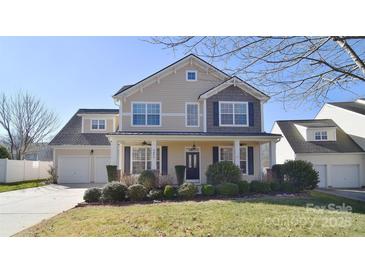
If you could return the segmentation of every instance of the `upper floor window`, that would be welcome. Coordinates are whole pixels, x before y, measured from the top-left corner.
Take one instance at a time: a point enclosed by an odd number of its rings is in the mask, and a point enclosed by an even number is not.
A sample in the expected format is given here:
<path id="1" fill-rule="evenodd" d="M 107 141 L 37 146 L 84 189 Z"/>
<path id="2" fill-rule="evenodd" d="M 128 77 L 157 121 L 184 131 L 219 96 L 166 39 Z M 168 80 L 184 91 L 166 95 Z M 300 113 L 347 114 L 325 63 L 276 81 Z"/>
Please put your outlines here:
<path id="1" fill-rule="evenodd" d="M 248 103 L 246 102 L 219 102 L 219 122 L 220 126 L 247 126 L 248 124 Z"/>
<path id="2" fill-rule="evenodd" d="M 327 132 L 328 131 L 316 131 L 315 134 L 315 140 L 326 140 L 328 139 Z"/>
<path id="3" fill-rule="evenodd" d="M 197 71 L 192 70 L 188 70 L 187 72 L 186 70 L 186 80 L 189 81 L 196 81 L 197 79 Z"/>
<path id="4" fill-rule="evenodd" d="M 94 130 L 105 130 L 106 128 L 106 121 L 104 120 L 92 119 L 91 122 L 91 129 Z"/>
<path id="5" fill-rule="evenodd" d="M 186 110 L 185 108 L 186 114 L 186 126 L 189 127 L 198 127 L 199 125 L 199 104 L 197 103 L 186 103 Z"/>
<path id="6" fill-rule="evenodd" d="M 160 118 L 161 114 L 160 112 L 161 110 L 160 103 L 132 103 L 132 109 L 133 113 L 132 118 L 132 125 L 135 126 L 160 126 Z"/>

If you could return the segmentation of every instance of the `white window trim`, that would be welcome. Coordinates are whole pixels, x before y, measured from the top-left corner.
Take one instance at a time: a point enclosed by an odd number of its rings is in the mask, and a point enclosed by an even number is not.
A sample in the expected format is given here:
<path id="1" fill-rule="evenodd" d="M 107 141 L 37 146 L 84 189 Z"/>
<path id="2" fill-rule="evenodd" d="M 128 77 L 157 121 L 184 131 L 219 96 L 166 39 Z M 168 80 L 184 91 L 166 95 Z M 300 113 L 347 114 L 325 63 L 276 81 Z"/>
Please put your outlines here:
<path id="1" fill-rule="evenodd" d="M 249 125 L 249 117 L 248 102 L 242 101 L 219 101 L 219 126 L 222 127 L 248 127 Z M 235 124 L 234 113 L 234 107 L 233 110 L 233 124 L 221 124 L 221 104 L 225 104 L 223 103 L 236 104 L 245 104 L 246 106 L 246 114 L 247 118 L 246 120 L 246 124 L 238 125 L 240 124 Z"/>
<path id="2" fill-rule="evenodd" d="M 186 70 L 186 81 L 193 82 L 197 81 L 198 77 L 198 73 L 197 70 Z M 195 80 L 188 79 L 188 73 L 195 73 Z"/>
<path id="3" fill-rule="evenodd" d="M 162 103 L 160 102 L 148 102 L 135 101 L 131 102 L 131 126 L 134 127 L 161 127 L 162 121 L 162 117 L 161 113 L 162 111 L 161 106 L 162 108 Z M 159 106 L 160 111 L 159 113 L 160 117 L 159 121 L 159 125 L 147 125 L 147 104 L 158 104 Z M 146 119 L 145 118 L 146 124 L 144 125 L 135 125 L 133 122 L 133 105 L 136 104 L 144 104 L 146 105 L 145 110 L 146 111 L 145 115 Z"/>
<path id="4" fill-rule="evenodd" d="M 105 119 L 90 119 L 90 131 L 107 131 L 107 120 Z M 98 128 L 97 129 L 93 129 L 92 126 L 92 122 L 94 121 L 98 121 L 97 124 L 98 124 Z M 103 129 L 99 129 L 99 123 L 100 121 L 104 121 L 105 128 Z"/>
<path id="5" fill-rule="evenodd" d="M 326 130 L 322 130 L 320 131 L 315 131 L 314 134 L 314 141 L 328 141 L 328 131 Z M 316 139 L 316 133 L 319 133 L 320 139 Z M 327 139 L 326 137 L 326 139 L 323 138 L 323 134 L 321 134 L 325 132 L 326 134 Z"/>
<path id="6" fill-rule="evenodd" d="M 140 173 L 133 173 L 133 149 L 136 148 L 151 148 L 151 146 L 131 146 L 130 157 L 130 174 L 133 175 L 140 175 Z M 156 149 L 159 149 L 160 163 L 159 171 L 161 174 L 162 166 L 162 151 L 161 146 L 157 146 Z M 147 170 L 147 162 L 145 159 L 145 170 Z M 152 161 L 152 154 L 151 156 L 151 163 Z M 157 161 L 157 156 L 156 158 L 156 163 Z"/>
<path id="7" fill-rule="evenodd" d="M 186 102 L 185 105 L 185 126 L 188 127 L 200 127 L 200 104 L 195 102 Z M 198 116 L 197 119 L 198 124 L 196 125 L 190 125 L 186 124 L 188 123 L 188 113 L 187 111 L 188 105 L 196 105 L 198 106 L 197 113 Z"/>
<path id="8" fill-rule="evenodd" d="M 221 148 L 231 148 L 232 150 L 232 157 L 233 157 L 232 161 L 234 164 L 235 155 L 234 146 L 219 146 L 218 149 L 218 162 L 221 162 Z M 240 149 L 244 147 L 246 150 L 246 173 L 240 172 L 244 175 L 247 175 L 248 173 L 248 146 L 244 145 L 240 145 Z M 241 157 L 240 159 L 240 163 L 242 161 Z"/>

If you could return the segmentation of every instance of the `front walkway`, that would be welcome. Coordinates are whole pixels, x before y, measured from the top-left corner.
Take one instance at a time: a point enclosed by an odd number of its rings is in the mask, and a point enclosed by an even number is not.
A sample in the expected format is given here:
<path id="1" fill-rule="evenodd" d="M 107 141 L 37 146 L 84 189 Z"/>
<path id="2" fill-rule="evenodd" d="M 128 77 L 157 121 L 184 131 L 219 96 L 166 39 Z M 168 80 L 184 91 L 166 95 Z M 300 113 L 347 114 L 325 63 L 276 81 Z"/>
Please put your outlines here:
<path id="1" fill-rule="evenodd" d="M 316 189 L 316 191 L 331 194 L 342 197 L 365 202 L 365 189 Z"/>
<path id="2" fill-rule="evenodd" d="M 1 193 L 0 194 L 0 236 L 10 236 L 26 228 L 36 224 L 45 219 L 49 218 L 73 207 L 78 203 L 83 201 L 83 196 L 85 189 L 96 184 L 74 184 L 72 185 L 49 185 L 42 187 L 32 188 Z"/>

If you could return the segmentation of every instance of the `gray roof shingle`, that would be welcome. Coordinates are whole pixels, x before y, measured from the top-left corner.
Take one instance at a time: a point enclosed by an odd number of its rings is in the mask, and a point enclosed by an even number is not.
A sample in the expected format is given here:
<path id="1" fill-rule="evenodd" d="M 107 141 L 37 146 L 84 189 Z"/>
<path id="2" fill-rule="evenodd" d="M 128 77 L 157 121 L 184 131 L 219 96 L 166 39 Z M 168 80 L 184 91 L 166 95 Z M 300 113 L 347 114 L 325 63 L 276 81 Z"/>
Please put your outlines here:
<path id="1" fill-rule="evenodd" d="M 363 152 L 360 146 L 355 143 L 352 138 L 345 133 L 333 120 L 329 119 L 319 119 L 317 120 L 291 120 L 277 121 L 277 123 L 285 137 L 296 154 L 297 153 L 342 153 Z M 331 127 L 336 126 L 336 141 L 306 141 L 300 133 L 294 124 L 298 124 L 309 127 Z"/>
<path id="2" fill-rule="evenodd" d="M 334 106 L 335 106 L 351 111 L 364 115 L 365 115 L 365 104 L 360 103 L 355 101 L 356 102 L 339 102 L 327 103 Z"/>
<path id="3" fill-rule="evenodd" d="M 81 133 L 81 129 L 82 119 L 78 114 L 117 114 L 119 110 L 115 109 L 79 109 L 68 122 L 53 139 L 49 144 L 52 145 L 110 145 L 110 144 L 105 134 L 101 133 Z"/>
<path id="4" fill-rule="evenodd" d="M 173 135 L 186 136 L 252 136 L 260 136 L 277 137 L 281 137 L 281 135 L 279 134 L 275 134 L 263 132 L 251 133 L 225 132 L 196 132 L 176 131 L 118 131 L 114 133 L 110 133 L 107 135 L 124 135 L 128 136 L 133 135 L 160 135 L 169 136 Z"/>

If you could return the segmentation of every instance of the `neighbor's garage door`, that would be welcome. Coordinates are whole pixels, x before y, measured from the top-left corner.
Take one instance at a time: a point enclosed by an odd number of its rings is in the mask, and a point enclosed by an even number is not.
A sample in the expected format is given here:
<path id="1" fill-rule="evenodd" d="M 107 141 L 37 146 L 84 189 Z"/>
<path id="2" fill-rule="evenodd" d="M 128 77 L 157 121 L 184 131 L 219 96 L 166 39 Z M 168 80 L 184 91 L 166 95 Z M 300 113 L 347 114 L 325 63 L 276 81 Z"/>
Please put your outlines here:
<path id="1" fill-rule="evenodd" d="M 331 185 L 332 187 L 345 188 L 357 188 L 360 186 L 359 179 L 359 165 L 332 165 L 331 168 Z"/>
<path id="2" fill-rule="evenodd" d="M 72 156 L 63 156 L 58 158 L 58 177 L 59 175 L 58 182 L 61 183 L 90 183 L 90 157 Z"/>
<path id="3" fill-rule="evenodd" d="M 327 166 L 325 165 L 314 165 L 314 169 L 318 172 L 319 178 L 319 182 L 318 187 L 323 188 L 327 187 L 326 186 L 327 176 Z"/>
<path id="4" fill-rule="evenodd" d="M 96 183 L 107 183 L 107 176 L 106 165 L 109 165 L 110 163 L 110 157 L 95 157 L 94 179 Z"/>

